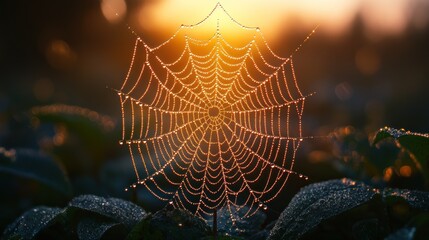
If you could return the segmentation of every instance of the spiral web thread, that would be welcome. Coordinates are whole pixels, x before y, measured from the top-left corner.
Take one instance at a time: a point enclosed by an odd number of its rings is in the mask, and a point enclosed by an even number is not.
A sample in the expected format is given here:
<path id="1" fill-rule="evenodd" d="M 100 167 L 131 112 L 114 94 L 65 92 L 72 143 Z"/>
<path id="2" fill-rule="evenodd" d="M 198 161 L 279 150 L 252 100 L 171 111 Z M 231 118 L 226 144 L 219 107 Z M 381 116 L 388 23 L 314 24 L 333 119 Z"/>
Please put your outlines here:
<path id="1" fill-rule="evenodd" d="M 197 215 L 207 219 L 216 209 L 224 208 L 229 214 L 233 224 L 240 218 L 250 217 L 260 209 L 267 209 L 267 204 L 278 196 L 291 175 L 307 178 L 293 170 L 296 153 L 303 139 L 301 122 L 305 101 L 311 94 L 303 96 L 296 79 L 292 57 L 310 37 L 314 30 L 288 58 L 279 57 L 270 49 L 259 28 L 244 26 L 237 21 L 219 4 L 201 21 L 192 25 L 183 25 L 166 41 L 155 47 L 150 47 L 136 34 L 136 39 L 129 70 L 120 89 L 116 90 L 119 97 L 122 115 L 122 139 L 119 144 L 128 147 L 137 181 L 125 190 L 142 185 L 157 198 L 177 208 L 187 209 Z M 238 46 L 228 41 L 221 31 L 225 22 L 235 27 L 235 34 L 249 37 Z M 210 22 L 215 15 L 224 16 L 215 20 L 212 36 L 203 39 L 192 36 Z M 168 60 L 176 49 L 183 49 L 175 60 Z"/>

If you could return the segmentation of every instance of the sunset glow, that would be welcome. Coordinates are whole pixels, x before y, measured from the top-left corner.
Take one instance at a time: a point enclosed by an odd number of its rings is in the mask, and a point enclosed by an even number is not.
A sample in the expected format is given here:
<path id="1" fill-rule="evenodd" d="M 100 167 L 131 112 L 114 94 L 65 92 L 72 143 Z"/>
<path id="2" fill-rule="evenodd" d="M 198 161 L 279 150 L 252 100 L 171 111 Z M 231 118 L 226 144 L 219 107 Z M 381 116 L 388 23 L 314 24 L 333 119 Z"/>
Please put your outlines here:
<path id="1" fill-rule="evenodd" d="M 389 1 L 385 0 L 375 1 L 366 0 L 362 1 L 358 0 L 343 1 L 339 0 L 312 0 L 292 1 L 270 0 L 272 1 L 239 0 L 235 1 L 219 1 L 237 20 L 249 26 L 258 26 L 262 29 L 268 40 L 273 41 L 287 29 L 310 29 L 317 25 L 321 24 L 321 31 L 336 35 L 346 32 L 355 18 L 361 17 L 369 35 L 388 35 L 401 33 L 409 24 L 424 25 L 429 21 L 417 14 L 422 5 L 427 6 L 418 0 L 409 1 L 405 0 Z M 214 1 L 199 1 L 193 0 L 187 1 L 172 0 L 168 1 L 156 1 L 142 5 L 135 15 L 136 21 L 143 31 L 157 32 L 159 31 L 172 33 L 182 24 L 188 24 L 201 20 L 213 7 L 218 2 Z"/>

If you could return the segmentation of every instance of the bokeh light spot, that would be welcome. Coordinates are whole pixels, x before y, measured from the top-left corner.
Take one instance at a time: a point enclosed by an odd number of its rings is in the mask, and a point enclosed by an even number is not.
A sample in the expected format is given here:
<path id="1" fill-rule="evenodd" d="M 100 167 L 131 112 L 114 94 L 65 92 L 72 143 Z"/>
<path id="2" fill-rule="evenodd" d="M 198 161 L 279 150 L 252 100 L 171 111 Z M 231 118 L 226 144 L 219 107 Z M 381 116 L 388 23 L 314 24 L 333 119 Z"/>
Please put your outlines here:
<path id="1" fill-rule="evenodd" d="M 355 61 L 357 69 L 363 74 L 366 75 L 372 75 L 376 73 L 379 69 L 380 65 L 380 58 L 378 54 L 373 50 L 364 47 L 364 48 L 359 49 L 356 53 L 355 57 Z"/>
<path id="2" fill-rule="evenodd" d="M 412 174 L 412 170 L 410 166 L 406 165 L 403 166 L 402 165 L 399 171 L 401 176 L 406 177 L 410 177 Z"/>
<path id="3" fill-rule="evenodd" d="M 384 181 L 388 182 L 388 180 L 389 182 L 393 174 L 393 171 L 391 167 L 389 167 L 384 170 L 384 175 L 383 177 Z"/>
<path id="4" fill-rule="evenodd" d="M 127 6 L 124 0 L 102 0 L 100 3 L 101 10 L 103 15 L 106 19 L 108 21 L 111 23 L 116 23 L 123 19 L 127 11 Z"/>
<path id="5" fill-rule="evenodd" d="M 63 40 L 57 39 L 53 39 L 48 45 L 46 49 L 45 53 L 47 60 L 52 67 L 63 70 L 68 69 L 76 62 L 77 57 L 76 55 L 70 47 L 68 43 Z"/>
<path id="6" fill-rule="evenodd" d="M 353 93 L 353 90 L 349 83 L 345 82 L 343 82 L 339 84 L 335 87 L 335 93 L 336 95 L 339 99 L 344 101 L 350 99 Z"/>

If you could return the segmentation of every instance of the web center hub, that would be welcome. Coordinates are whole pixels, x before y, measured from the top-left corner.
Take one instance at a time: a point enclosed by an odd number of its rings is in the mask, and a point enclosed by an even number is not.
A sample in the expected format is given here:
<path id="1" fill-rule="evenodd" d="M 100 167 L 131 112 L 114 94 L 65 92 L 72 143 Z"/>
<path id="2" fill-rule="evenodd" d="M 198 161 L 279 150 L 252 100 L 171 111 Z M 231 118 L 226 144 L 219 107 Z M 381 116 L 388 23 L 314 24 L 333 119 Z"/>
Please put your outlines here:
<path id="1" fill-rule="evenodd" d="M 208 113 L 210 117 L 215 118 L 219 116 L 220 114 L 220 110 L 217 106 L 213 106 L 209 108 L 208 109 Z"/>

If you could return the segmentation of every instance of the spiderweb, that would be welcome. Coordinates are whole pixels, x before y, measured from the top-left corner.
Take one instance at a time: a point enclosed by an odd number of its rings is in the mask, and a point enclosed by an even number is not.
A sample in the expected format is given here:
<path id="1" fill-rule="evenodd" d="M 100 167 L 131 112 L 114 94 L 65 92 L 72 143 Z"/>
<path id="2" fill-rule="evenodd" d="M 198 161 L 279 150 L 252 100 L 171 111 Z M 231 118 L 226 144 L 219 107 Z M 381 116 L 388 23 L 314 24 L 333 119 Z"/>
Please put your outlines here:
<path id="1" fill-rule="evenodd" d="M 155 47 L 148 46 L 137 34 L 129 70 L 121 87 L 116 90 L 119 96 L 122 115 L 122 138 L 120 144 L 128 147 L 137 181 L 127 189 L 142 185 L 157 198 L 177 208 L 184 208 L 205 219 L 221 208 L 227 209 L 233 223 L 239 218 L 253 216 L 260 208 L 267 210 L 267 204 L 279 194 L 292 174 L 307 179 L 293 170 L 296 153 L 303 139 L 301 121 L 306 98 L 312 94 L 304 95 L 299 88 L 294 69 L 292 54 L 286 58 L 278 56 L 270 49 L 259 28 L 242 25 L 237 21 L 219 4 L 201 21 L 192 25 L 183 25 L 166 41 Z M 209 36 L 204 39 L 198 33 L 211 27 L 205 25 L 214 25 Z M 222 30 L 224 26 L 235 27 L 234 34 L 228 37 Z M 297 52 L 301 46 L 311 35 L 313 31 L 293 53 Z M 233 43 L 236 36 L 243 40 Z M 178 54 L 176 49 L 182 49 Z"/>

